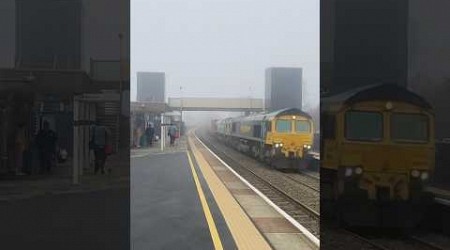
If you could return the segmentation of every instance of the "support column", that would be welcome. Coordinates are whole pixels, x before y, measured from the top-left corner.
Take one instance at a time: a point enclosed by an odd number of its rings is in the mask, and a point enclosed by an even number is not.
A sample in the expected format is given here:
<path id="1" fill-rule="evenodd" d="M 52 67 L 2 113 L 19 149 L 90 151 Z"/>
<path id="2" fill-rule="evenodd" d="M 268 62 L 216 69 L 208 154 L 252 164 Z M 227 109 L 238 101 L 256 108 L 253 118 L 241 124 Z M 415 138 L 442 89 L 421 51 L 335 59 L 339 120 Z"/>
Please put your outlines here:
<path id="1" fill-rule="evenodd" d="M 130 143 L 129 141 L 130 145 L 130 147 L 131 149 L 134 145 L 134 121 L 135 117 L 134 112 L 130 112 Z"/>
<path id="2" fill-rule="evenodd" d="M 90 103 L 89 106 L 89 118 L 88 116 L 89 124 L 92 125 L 96 120 L 96 103 Z M 90 167 L 95 167 L 90 165 L 90 164 L 92 161 L 89 147 L 88 149 L 88 157 L 89 161 L 88 163 Z M 89 125 L 88 132 L 88 137 L 90 141 L 91 136 L 91 132 L 90 127 Z"/>
<path id="3" fill-rule="evenodd" d="M 82 147 L 83 147 L 83 159 L 82 170 L 81 175 L 83 175 L 84 169 L 88 167 L 90 162 L 89 145 L 89 121 L 88 123 L 90 116 L 90 106 L 93 104 L 84 102 L 83 104 L 84 108 L 83 136 L 84 140 Z"/>
<path id="4" fill-rule="evenodd" d="M 161 151 L 165 150 L 164 149 L 165 139 L 165 126 L 163 126 L 164 122 L 164 116 L 165 115 L 161 114 L 161 120 L 160 124 L 161 122 L 160 130 L 161 134 L 160 137 L 161 147 Z"/>
<path id="5" fill-rule="evenodd" d="M 1 121 L 0 119 L 2 131 L 1 132 L 1 144 L 0 148 L 1 160 L 0 169 L 2 172 L 8 169 L 8 152 L 7 148 L 8 145 L 7 140 L 8 128 L 7 124 L 8 118 L 8 112 L 7 108 L 2 108 L 1 111 Z"/>
<path id="6" fill-rule="evenodd" d="M 74 130 L 73 135 L 73 174 L 72 172 L 73 177 L 72 180 L 73 184 L 79 184 L 79 143 L 80 145 L 79 138 L 79 130 L 80 112 L 79 107 L 80 103 L 77 97 L 74 98 L 73 109 Z"/>
<path id="7" fill-rule="evenodd" d="M 79 149 L 80 154 L 79 155 L 79 175 L 82 176 L 84 171 L 85 155 L 85 147 L 84 147 L 86 143 L 85 139 L 85 129 L 86 107 L 86 103 L 81 101 L 79 104 L 80 108 L 80 116 L 79 114 L 81 124 L 80 126 L 80 130 L 79 134 L 80 138 Z"/>

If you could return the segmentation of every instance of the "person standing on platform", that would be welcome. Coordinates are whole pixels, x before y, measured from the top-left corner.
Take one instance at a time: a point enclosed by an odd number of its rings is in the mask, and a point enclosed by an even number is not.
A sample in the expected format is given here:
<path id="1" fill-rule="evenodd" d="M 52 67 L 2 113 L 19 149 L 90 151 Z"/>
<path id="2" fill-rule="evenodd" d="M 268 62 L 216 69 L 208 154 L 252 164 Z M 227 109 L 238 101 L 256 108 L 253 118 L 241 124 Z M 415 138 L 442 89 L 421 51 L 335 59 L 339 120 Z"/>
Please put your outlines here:
<path id="1" fill-rule="evenodd" d="M 175 142 L 177 130 L 175 126 L 171 126 L 170 125 L 168 134 L 170 138 L 170 145 L 173 146 Z"/>
<path id="2" fill-rule="evenodd" d="M 99 169 L 103 175 L 105 172 L 105 164 L 107 157 L 110 153 L 111 148 L 109 147 L 108 140 L 109 135 L 108 131 L 105 126 L 94 125 L 92 128 L 92 136 L 90 142 L 90 148 L 94 151 L 95 159 L 95 165 L 94 174 L 98 174 Z"/>
<path id="3" fill-rule="evenodd" d="M 151 147 L 153 142 L 155 129 L 154 130 L 154 125 L 151 123 L 150 122 L 146 130 L 146 134 L 148 142 L 148 146 L 150 146 Z"/>
<path id="4" fill-rule="evenodd" d="M 16 138 L 15 142 L 16 144 L 15 151 L 16 155 L 15 160 L 15 167 L 16 175 L 23 175 L 24 165 L 24 156 L 27 145 L 26 139 L 26 135 L 25 126 L 22 122 L 18 127 L 16 134 Z"/>
<path id="5" fill-rule="evenodd" d="M 48 121 L 44 121 L 43 125 L 43 129 L 41 129 L 37 135 L 37 139 L 36 139 L 38 147 L 41 171 L 39 172 L 43 173 L 48 172 L 46 173 L 51 173 L 51 171 L 55 154 L 56 148 L 57 137 L 56 132 L 50 129 Z"/>

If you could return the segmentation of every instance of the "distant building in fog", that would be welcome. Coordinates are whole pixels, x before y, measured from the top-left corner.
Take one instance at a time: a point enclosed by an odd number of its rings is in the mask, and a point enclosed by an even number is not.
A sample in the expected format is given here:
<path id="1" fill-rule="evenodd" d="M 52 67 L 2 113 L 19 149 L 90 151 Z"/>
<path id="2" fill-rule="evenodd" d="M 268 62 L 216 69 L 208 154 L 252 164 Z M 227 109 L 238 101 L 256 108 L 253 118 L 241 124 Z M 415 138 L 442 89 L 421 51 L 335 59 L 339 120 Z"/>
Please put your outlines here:
<path id="1" fill-rule="evenodd" d="M 165 73 L 157 72 L 137 72 L 137 102 L 154 102 L 161 103 L 165 102 Z"/>
<path id="2" fill-rule="evenodd" d="M 29 135 L 33 136 L 41 127 L 44 120 L 50 123 L 50 127 L 58 134 L 58 147 L 66 149 L 71 157 L 74 143 L 73 126 L 74 95 L 100 93 L 104 90 L 108 92 L 122 92 L 122 103 L 101 101 L 95 104 L 95 119 L 98 124 L 108 126 L 112 134 L 112 144 L 114 152 L 121 147 L 128 151 L 129 101 L 129 40 L 129 1 L 115 0 L 47 0 L 43 1 L 27 0 L 0 0 L 0 29 L 2 33 L 0 40 L 0 109 L 8 111 L 0 114 L 0 126 L 7 126 L 0 138 L 0 156 L 7 161 L 0 162 L 0 174 L 7 171 L 9 167 L 16 164 L 14 157 L 6 157 L 13 153 L 14 148 L 9 147 L 15 138 L 3 135 L 15 134 L 16 125 L 25 124 Z M 118 22 L 111 22 L 111 17 L 115 18 Z"/>
<path id="3" fill-rule="evenodd" d="M 302 108 L 302 68 L 292 68 L 272 67 L 266 69 L 265 76 L 265 109 L 269 111 L 273 111 L 285 108 Z"/>

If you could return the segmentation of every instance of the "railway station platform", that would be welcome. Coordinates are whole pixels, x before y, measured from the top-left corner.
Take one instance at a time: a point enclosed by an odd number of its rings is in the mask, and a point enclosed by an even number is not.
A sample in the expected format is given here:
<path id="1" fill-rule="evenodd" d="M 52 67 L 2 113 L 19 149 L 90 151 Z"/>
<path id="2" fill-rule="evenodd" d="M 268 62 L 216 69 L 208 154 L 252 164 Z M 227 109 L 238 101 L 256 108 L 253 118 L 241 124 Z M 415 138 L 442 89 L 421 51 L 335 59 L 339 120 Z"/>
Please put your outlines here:
<path id="1" fill-rule="evenodd" d="M 155 149 L 140 150 L 131 153 L 131 244 L 133 249 L 176 248 L 204 249 L 319 249 L 319 243 L 317 239 L 304 229 L 293 223 L 275 207 L 258 194 L 251 185 L 247 183 L 236 174 L 198 139 L 192 132 L 181 138 L 176 146 L 168 148 L 162 152 Z"/>

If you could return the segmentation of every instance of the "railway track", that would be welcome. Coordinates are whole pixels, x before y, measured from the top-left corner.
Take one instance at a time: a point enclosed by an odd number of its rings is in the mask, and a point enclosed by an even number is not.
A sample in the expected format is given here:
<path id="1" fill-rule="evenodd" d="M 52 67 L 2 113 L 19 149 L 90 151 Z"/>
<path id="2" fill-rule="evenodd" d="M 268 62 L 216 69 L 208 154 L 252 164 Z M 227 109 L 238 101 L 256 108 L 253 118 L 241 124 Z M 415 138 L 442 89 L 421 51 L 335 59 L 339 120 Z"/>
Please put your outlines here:
<path id="1" fill-rule="evenodd" d="M 293 181 L 311 189 L 317 192 L 320 192 L 320 184 L 318 181 L 318 179 L 313 178 L 310 176 L 300 174 L 296 173 L 283 173 L 285 174 L 285 178 L 287 178 Z"/>
<path id="2" fill-rule="evenodd" d="M 409 238 L 412 240 L 417 242 L 431 249 L 440 250 L 447 249 L 449 248 L 443 247 L 433 242 L 431 242 L 416 236 L 410 236 Z"/>
<path id="3" fill-rule="evenodd" d="M 266 167 L 262 167 L 260 163 L 255 160 L 248 157 L 217 142 L 209 136 L 202 133 L 196 136 L 215 153 L 231 166 L 237 172 L 244 178 L 270 199 L 274 203 L 303 226 L 315 236 L 320 238 L 320 208 L 319 204 L 320 196 L 318 191 L 299 183 L 299 179 L 295 181 L 282 175 L 284 174 L 275 170 Z"/>
<path id="4" fill-rule="evenodd" d="M 387 250 L 445 250 L 428 242 L 417 239 L 419 238 L 409 237 L 405 238 L 383 238 L 365 239 L 370 243 L 377 247 L 378 249 Z"/>
<path id="5" fill-rule="evenodd" d="M 300 175 L 301 174 L 309 177 L 316 180 L 318 182 L 320 182 L 320 172 L 316 172 L 304 170 L 299 170 Z"/>
<path id="6" fill-rule="evenodd" d="M 387 235 L 380 231 L 377 235 L 358 232 L 337 227 L 337 226 L 324 225 L 322 228 L 322 243 L 321 247 L 325 249 L 332 249 L 336 250 L 347 249 L 381 250 L 440 250 L 449 249 L 448 247 L 442 246 L 432 241 L 413 236 Z"/>
<path id="7" fill-rule="evenodd" d="M 443 250 L 448 248 L 440 245 L 434 242 L 418 236 L 410 235 L 398 235 L 398 233 L 391 233 L 391 234 L 383 232 L 379 232 L 375 234 L 370 234 L 358 232 L 354 232 L 346 229 L 339 229 L 344 232 L 362 241 L 366 242 L 371 245 L 377 249 L 384 250 Z"/>

